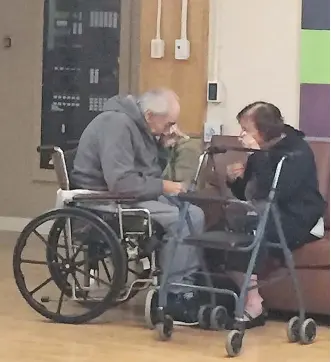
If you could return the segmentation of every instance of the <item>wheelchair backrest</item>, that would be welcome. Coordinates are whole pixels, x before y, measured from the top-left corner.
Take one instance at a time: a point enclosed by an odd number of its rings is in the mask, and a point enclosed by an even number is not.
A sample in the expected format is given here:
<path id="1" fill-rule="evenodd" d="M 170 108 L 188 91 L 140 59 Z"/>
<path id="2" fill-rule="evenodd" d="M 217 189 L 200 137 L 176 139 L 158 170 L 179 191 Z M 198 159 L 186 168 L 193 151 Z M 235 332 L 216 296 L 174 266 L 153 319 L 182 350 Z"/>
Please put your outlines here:
<path id="1" fill-rule="evenodd" d="M 52 155 L 52 159 L 59 187 L 63 190 L 70 190 L 71 186 L 70 177 L 71 171 L 73 167 L 74 160 L 77 150 L 75 149 L 69 150 L 65 152 L 59 147 L 54 147 L 54 151 Z"/>

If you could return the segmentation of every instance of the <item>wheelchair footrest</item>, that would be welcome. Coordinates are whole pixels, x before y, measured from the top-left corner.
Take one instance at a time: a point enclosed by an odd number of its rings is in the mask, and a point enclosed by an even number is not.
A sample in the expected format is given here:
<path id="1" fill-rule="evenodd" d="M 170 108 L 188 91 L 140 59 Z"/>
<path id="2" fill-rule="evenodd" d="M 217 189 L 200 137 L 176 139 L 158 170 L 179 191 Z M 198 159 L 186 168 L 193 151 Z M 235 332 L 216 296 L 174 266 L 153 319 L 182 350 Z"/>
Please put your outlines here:
<path id="1" fill-rule="evenodd" d="M 184 243 L 187 244 L 197 246 L 204 248 L 216 249 L 227 250 L 234 250 L 239 247 L 246 247 L 253 243 L 254 239 L 254 235 L 249 235 L 242 233 L 238 233 L 223 231 L 210 231 L 197 235 L 193 235 L 184 239 Z"/>

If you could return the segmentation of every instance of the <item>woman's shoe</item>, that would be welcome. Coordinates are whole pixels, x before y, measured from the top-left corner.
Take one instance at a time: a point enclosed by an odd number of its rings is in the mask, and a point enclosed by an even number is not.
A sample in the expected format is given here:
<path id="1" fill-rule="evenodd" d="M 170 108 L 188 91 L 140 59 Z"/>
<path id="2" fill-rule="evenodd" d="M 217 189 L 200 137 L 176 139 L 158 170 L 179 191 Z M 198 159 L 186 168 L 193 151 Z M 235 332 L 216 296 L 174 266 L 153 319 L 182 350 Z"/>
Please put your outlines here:
<path id="1" fill-rule="evenodd" d="M 266 321 L 265 311 L 263 310 L 261 314 L 258 316 L 254 318 L 246 311 L 244 312 L 244 316 L 249 320 L 245 321 L 245 329 L 251 329 L 256 327 L 260 327 L 265 325 Z"/>
<path id="2" fill-rule="evenodd" d="M 255 318 L 254 318 L 246 311 L 244 311 L 244 316 L 249 320 L 244 322 L 245 324 L 245 329 L 250 329 L 255 327 L 264 326 L 268 317 L 268 312 L 264 307 L 263 305 L 262 312 L 262 313 Z M 234 327 L 236 323 L 234 319 L 229 317 L 228 316 L 228 321 L 227 321 L 225 329 L 230 330 L 234 329 Z"/>

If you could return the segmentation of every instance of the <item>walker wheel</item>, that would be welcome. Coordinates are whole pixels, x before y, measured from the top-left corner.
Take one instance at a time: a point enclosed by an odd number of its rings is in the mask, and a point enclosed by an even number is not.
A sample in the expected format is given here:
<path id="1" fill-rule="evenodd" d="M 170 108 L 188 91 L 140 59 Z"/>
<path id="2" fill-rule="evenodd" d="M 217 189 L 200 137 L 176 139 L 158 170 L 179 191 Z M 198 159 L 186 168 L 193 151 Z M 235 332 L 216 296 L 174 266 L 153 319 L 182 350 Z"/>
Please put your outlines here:
<path id="1" fill-rule="evenodd" d="M 229 357 L 235 357 L 239 355 L 241 351 L 243 339 L 243 333 L 238 331 L 239 330 L 232 330 L 228 335 L 226 343 L 226 350 Z"/>
<path id="2" fill-rule="evenodd" d="M 172 317 L 168 315 L 165 315 L 164 318 L 164 322 L 162 323 L 158 323 L 156 324 L 156 328 L 158 332 L 160 340 L 163 341 L 167 341 L 171 338 L 173 330 L 173 325 L 174 325 Z"/>
<path id="3" fill-rule="evenodd" d="M 307 345 L 313 343 L 316 337 L 317 333 L 317 327 L 316 323 L 313 319 L 309 318 L 304 321 L 300 328 L 300 342 L 305 345 Z"/>
<path id="4" fill-rule="evenodd" d="M 221 306 L 216 306 L 211 312 L 210 319 L 210 323 L 211 329 L 216 330 L 223 330 L 225 327 L 227 319 L 227 311 L 225 307 Z"/>
<path id="5" fill-rule="evenodd" d="M 158 294 L 156 289 L 150 289 L 147 294 L 145 302 L 145 312 L 144 316 L 146 325 L 151 330 L 155 329 L 155 327 L 157 323 L 158 315 L 157 310 L 158 302 L 157 297 L 158 299 Z"/>
<path id="6" fill-rule="evenodd" d="M 289 322 L 288 321 L 287 332 L 288 341 L 291 343 L 295 343 L 299 341 L 300 339 L 300 321 L 299 317 L 295 316 L 296 317 L 291 318 Z"/>
<path id="7" fill-rule="evenodd" d="M 198 317 L 198 319 L 199 327 L 206 330 L 210 328 L 212 306 L 208 305 L 204 305 L 199 308 Z"/>

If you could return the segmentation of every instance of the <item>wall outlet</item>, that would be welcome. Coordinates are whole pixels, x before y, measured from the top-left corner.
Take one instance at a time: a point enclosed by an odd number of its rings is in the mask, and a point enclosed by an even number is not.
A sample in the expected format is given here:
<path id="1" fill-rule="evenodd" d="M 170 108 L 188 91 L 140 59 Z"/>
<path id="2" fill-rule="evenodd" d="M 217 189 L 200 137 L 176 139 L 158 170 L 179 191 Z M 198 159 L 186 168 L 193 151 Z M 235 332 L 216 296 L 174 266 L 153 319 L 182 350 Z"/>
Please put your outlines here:
<path id="1" fill-rule="evenodd" d="M 165 43 L 163 39 L 152 39 L 151 44 L 151 58 L 159 59 L 164 57 L 165 51 Z"/>
<path id="2" fill-rule="evenodd" d="M 187 60 L 190 56 L 190 44 L 189 40 L 185 39 L 176 39 L 175 42 L 175 59 L 180 60 Z"/>

